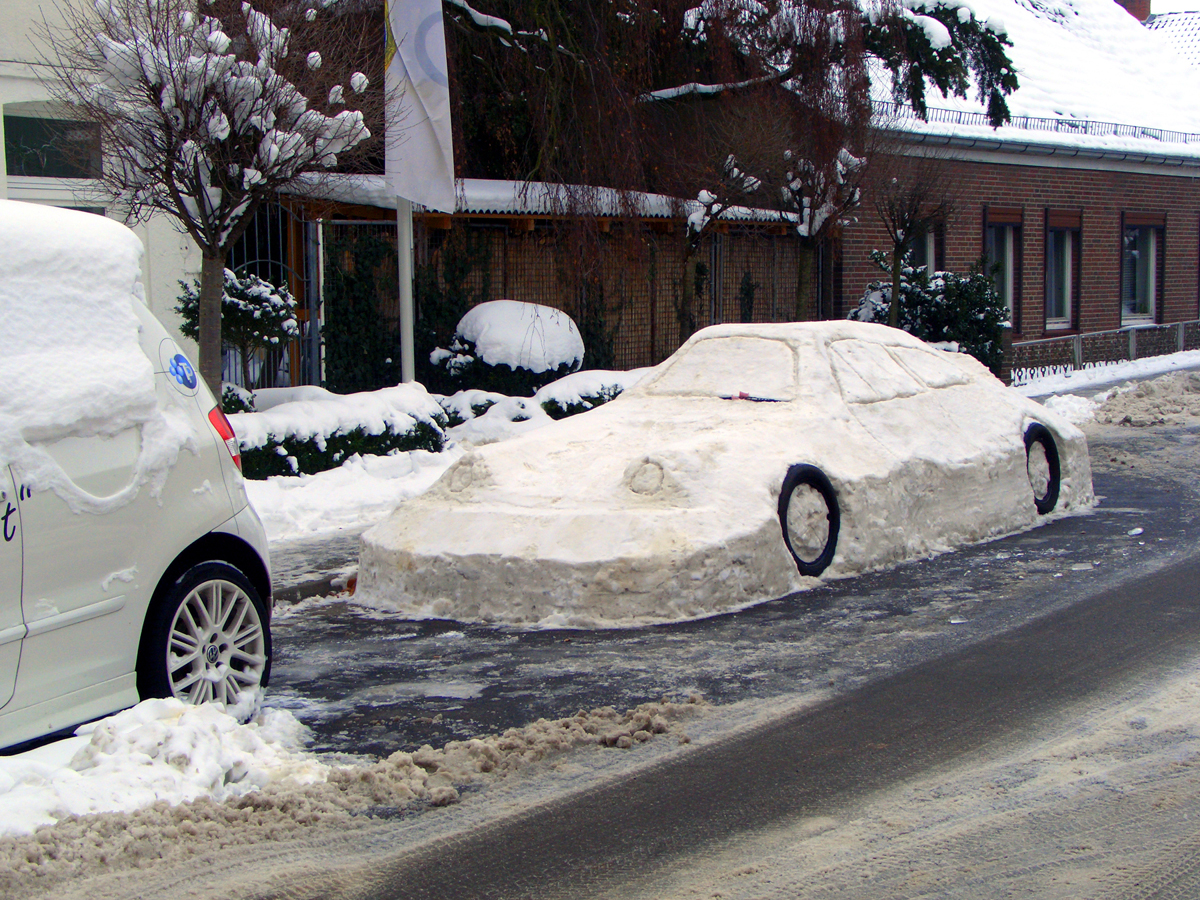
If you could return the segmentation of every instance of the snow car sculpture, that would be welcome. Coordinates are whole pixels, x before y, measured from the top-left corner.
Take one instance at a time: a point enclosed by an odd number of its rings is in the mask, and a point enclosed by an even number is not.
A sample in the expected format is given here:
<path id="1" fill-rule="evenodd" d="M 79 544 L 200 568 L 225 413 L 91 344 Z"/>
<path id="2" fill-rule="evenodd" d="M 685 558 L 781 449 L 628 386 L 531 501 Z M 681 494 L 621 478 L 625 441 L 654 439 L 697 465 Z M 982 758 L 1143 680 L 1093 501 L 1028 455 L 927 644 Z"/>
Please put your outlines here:
<path id="1" fill-rule="evenodd" d="M 429 492 L 406 502 L 364 535 L 357 594 L 367 604 L 415 615 L 470 620 L 572 626 L 660 622 L 727 611 L 813 585 L 816 579 L 843 576 L 1032 526 L 1047 514 L 1078 510 L 1094 503 L 1086 441 L 1079 428 L 1005 386 L 970 356 L 939 351 L 898 330 L 853 321 L 772 325 L 720 325 L 702 330 L 633 388 L 596 410 L 510 441 L 476 448 L 452 466 Z"/>

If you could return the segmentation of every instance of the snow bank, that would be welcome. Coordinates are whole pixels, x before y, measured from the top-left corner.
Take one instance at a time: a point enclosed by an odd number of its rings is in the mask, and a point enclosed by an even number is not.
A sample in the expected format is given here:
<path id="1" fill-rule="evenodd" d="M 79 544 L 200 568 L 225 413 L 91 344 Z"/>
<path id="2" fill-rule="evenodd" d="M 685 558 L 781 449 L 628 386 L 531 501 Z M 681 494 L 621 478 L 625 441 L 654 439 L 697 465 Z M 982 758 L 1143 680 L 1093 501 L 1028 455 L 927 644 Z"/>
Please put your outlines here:
<path id="1" fill-rule="evenodd" d="M 450 442 L 441 454 L 418 450 L 385 456 L 350 456 L 340 467 L 315 474 L 273 477 L 246 481 L 246 490 L 272 542 L 374 524 L 393 510 L 398 503 L 425 492 L 469 447 L 500 441 L 552 424 L 553 420 L 540 404 L 554 400 L 563 408 L 587 406 L 602 397 L 612 397 L 637 383 L 650 369 L 625 372 L 591 370 L 575 373 L 543 387 L 533 398 L 515 398 L 474 389 L 435 399 L 440 409 L 463 422 L 445 432 Z M 256 423 L 258 435 L 272 427 L 297 429 L 311 419 L 306 416 L 315 404 L 326 405 L 321 421 L 354 428 L 362 408 L 378 418 L 378 400 L 361 401 L 372 394 L 338 395 L 316 386 L 258 390 L 255 395 L 259 413 L 230 415 L 237 429 L 240 423 Z M 419 410 L 408 409 L 409 416 L 430 410 L 422 397 Z"/>
<path id="2" fill-rule="evenodd" d="M 244 725 L 217 704 L 193 706 L 174 699 L 149 700 L 109 718 L 78 728 L 76 736 L 14 757 L 0 757 L 0 835 L 24 835 L 65 818 L 107 812 L 129 812 L 160 802 L 178 804 L 206 796 L 219 801 L 240 796 L 283 779 L 296 786 L 325 780 L 329 769 L 301 748 L 306 729 L 287 712 L 266 709 L 251 723 Z"/>
<path id="3" fill-rule="evenodd" d="M 536 373 L 554 370 L 565 364 L 573 368 L 583 363 L 584 345 L 576 324 L 565 312 L 536 304 L 510 300 L 496 300 L 479 304 L 467 312 L 458 324 L 455 334 L 473 343 L 480 359 L 491 366 L 506 365 L 512 368 L 523 368 Z"/>
<path id="4" fill-rule="evenodd" d="M 608 706 L 559 720 L 543 720 L 499 734 L 394 754 L 382 760 L 358 765 L 329 765 L 298 748 L 305 731 L 288 712 L 264 712 L 254 724 L 242 726 L 215 706 L 185 707 L 175 701 L 149 701 L 90 727 L 93 733 L 0 761 L 0 830 L 0 896 L 34 884 L 46 889 L 61 879 L 128 868 L 159 866 L 192 856 L 211 854 L 230 844 L 276 843 L 320 823 L 343 831 L 370 823 L 372 810 L 456 803 L 462 786 L 487 784 L 513 775 L 542 760 L 582 747 L 627 749 L 668 734 L 687 742 L 678 725 L 707 708 L 695 695 L 684 702 L 647 703 L 622 713 Z"/>
<path id="5" fill-rule="evenodd" d="M 0 199 L 0 359 L 0 465 L 12 464 L 30 488 L 51 488 L 76 511 L 102 512 L 130 501 L 144 483 L 158 490 L 182 448 L 197 439 L 183 411 L 158 408 L 153 367 L 140 345 L 141 326 L 134 304 L 144 304 L 141 270 L 142 244 L 130 229 L 103 216 Z M 110 498 L 96 498 L 78 488 L 47 452 L 36 445 L 70 436 L 113 435 L 133 427 L 141 428 L 141 449 L 131 484 Z"/>
<path id="6" fill-rule="evenodd" d="M 243 450 L 262 447 L 272 440 L 280 442 L 289 437 L 301 440 L 315 440 L 323 450 L 326 438 L 337 432 L 346 433 L 360 427 L 368 433 L 378 435 L 388 430 L 402 435 L 421 422 L 440 428 L 436 421 L 444 415 L 436 400 L 418 383 L 413 382 L 379 390 L 338 396 L 318 388 L 305 390 L 298 395 L 303 399 L 285 400 L 261 412 L 231 414 L 229 417 Z"/>
<path id="7" fill-rule="evenodd" d="M 1112 393 L 1095 411 L 1095 419 L 1103 424 L 1124 425 L 1138 427 L 1169 424 L 1195 424 L 1200 417 L 1200 372 L 1183 372 L 1167 375 L 1135 385 L 1129 385 Z"/>
<path id="8" fill-rule="evenodd" d="M 531 398 L 518 398 L 481 390 L 461 391 L 440 401 L 445 409 L 464 421 L 448 430 L 448 436 L 468 447 L 487 444 L 509 439 L 552 424 L 554 418 L 547 412 L 547 407 L 573 413 L 592 408 L 614 398 L 640 381 L 651 369 L 644 368 L 627 371 L 590 370 L 573 373 L 544 386 Z"/>
<path id="9" fill-rule="evenodd" d="M 381 520 L 400 502 L 424 492 L 463 454 L 461 448 L 452 446 L 437 454 L 421 450 L 397 453 L 389 456 L 352 456 L 339 467 L 312 475 L 273 476 L 265 480 L 246 480 L 246 491 L 272 542 L 361 526 Z"/>

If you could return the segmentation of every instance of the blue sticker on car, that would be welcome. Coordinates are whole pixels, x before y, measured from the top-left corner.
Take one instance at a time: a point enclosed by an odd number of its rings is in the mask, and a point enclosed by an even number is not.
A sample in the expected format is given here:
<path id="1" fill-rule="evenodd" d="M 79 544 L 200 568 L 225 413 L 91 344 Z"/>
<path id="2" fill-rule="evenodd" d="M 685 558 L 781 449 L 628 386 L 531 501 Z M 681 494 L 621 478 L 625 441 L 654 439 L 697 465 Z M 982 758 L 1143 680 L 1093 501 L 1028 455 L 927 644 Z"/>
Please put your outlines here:
<path id="1" fill-rule="evenodd" d="M 178 352 L 171 360 L 169 366 L 169 372 L 179 384 L 190 390 L 196 388 L 198 382 L 195 370 L 186 357 Z"/>

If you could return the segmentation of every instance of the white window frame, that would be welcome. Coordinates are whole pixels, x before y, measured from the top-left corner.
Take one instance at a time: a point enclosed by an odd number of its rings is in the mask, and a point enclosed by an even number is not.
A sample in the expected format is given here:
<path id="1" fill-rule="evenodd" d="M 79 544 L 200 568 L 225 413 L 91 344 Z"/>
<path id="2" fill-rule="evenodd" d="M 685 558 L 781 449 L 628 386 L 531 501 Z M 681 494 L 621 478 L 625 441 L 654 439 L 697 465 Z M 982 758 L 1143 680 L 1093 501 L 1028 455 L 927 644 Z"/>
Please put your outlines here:
<path id="1" fill-rule="evenodd" d="M 1075 302 L 1075 267 L 1076 243 L 1080 238 L 1080 229 L 1067 227 L 1053 227 L 1047 229 L 1046 246 L 1045 311 L 1045 330 L 1062 330 L 1072 328 Z M 1062 279 L 1052 279 L 1052 258 L 1057 259 L 1054 244 L 1055 236 L 1060 236 L 1065 239 L 1061 262 Z M 1056 307 L 1061 305 L 1062 315 L 1051 315 L 1052 304 Z M 1061 289 L 1055 292 L 1056 281 Z"/>
<path id="2" fill-rule="evenodd" d="M 1121 288 L 1121 325 L 1153 323 L 1156 319 L 1157 303 L 1159 244 L 1162 228 L 1154 225 L 1124 225 L 1122 237 Z M 1125 244 L 1129 232 L 1138 232 L 1137 260 L 1133 259 Z M 1127 267 L 1134 265 L 1131 282 L 1134 292 L 1133 297 L 1127 297 L 1126 292 Z M 1140 246 L 1144 240 L 1147 246 Z"/>
<path id="3" fill-rule="evenodd" d="M 989 273 L 991 267 L 998 266 L 1002 275 L 1003 282 L 1000 286 L 999 293 L 1008 310 L 1010 322 L 1016 323 L 1016 254 L 1015 249 L 1020 227 L 1019 225 L 1008 223 L 989 223 L 987 227 L 987 239 L 986 244 L 988 253 Z M 996 243 L 992 238 L 993 232 L 1004 235 L 1004 244 L 1001 259 L 994 259 L 991 255 Z"/>

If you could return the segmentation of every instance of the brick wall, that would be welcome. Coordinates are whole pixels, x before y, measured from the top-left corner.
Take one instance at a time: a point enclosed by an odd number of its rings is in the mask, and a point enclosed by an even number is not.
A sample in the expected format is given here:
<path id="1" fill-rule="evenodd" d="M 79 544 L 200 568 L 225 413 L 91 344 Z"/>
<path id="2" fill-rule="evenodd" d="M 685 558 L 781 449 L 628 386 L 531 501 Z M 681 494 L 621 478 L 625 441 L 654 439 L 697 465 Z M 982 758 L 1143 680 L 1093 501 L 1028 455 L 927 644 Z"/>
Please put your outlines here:
<path id="1" fill-rule="evenodd" d="M 1020 306 L 1015 340 L 1031 340 L 1063 333 L 1044 329 L 1044 277 L 1046 209 L 1081 212 L 1081 240 L 1078 321 L 1081 332 L 1121 328 L 1120 297 L 1122 213 L 1165 214 L 1165 261 L 1158 321 L 1175 322 L 1197 318 L 1200 286 L 1200 179 L 1193 177 L 971 162 L 948 159 L 943 165 L 952 186 L 953 210 L 945 225 L 945 268 L 964 273 L 984 250 L 985 207 L 1022 208 Z M 856 224 L 846 226 L 842 251 L 842 281 L 836 311 L 840 317 L 858 300 L 867 284 L 883 277 L 869 260 L 869 250 L 889 248 L 884 227 L 874 212 L 868 185 Z"/>
<path id="2" fill-rule="evenodd" d="M 521 219 L 457 216 L 452 227 L 468 229 L 487 246 L 488 299 L 513 299 L 563 309 L 579 321 L 585 292 L 602 299 L 604 328 L 613 336 L 614 365 L 622 370 L 657 364 L 680 346 L 676 303 L 683 273 L 685 224 L 681 221 L 654 220 L 628 229 L 615 222 L 609 231 L 590 236 L 598 245 L 581 254 L 571 248 L 549 220 L 539 220 L 520 227 Z M 697 326 L 741 321 L 739 292 L 746 273 L 754 287 L 750 322 L 777 322 L 816 317 L 816 300 L 812 287 L 797 310 L 797 281 L 799 276 L 801 244 L 793 229 L 760 225 L 733 223 L 707 238 L 698 258 L 709 269 L 704 292 L 692 308 Z M 442 243 L 421 219 L 416 220 L 417 263 L 440 265 L 437 248 Z M 472 277 L 471 286 L 479 290 L 485 279 L 481 270 Z"/>

